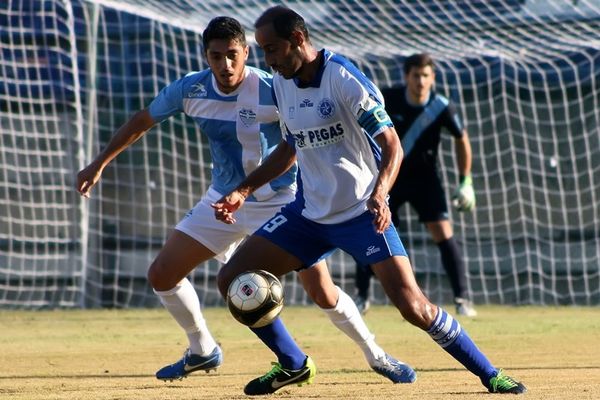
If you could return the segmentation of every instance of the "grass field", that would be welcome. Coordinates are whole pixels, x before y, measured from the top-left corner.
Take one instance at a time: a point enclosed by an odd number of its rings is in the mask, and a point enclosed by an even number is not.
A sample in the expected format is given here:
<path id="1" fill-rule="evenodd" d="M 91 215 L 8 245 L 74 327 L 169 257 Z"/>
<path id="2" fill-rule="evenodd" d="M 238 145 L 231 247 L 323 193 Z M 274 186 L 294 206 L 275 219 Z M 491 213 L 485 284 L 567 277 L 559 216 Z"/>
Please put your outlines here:
<path id="1" fill-rule="evenodd" d="M 0 311 L 0 398 L 36 400 L 69 399 L 244 399 L 242 388 L 248 380 L 267 371 L 273 358 L 248 329 L 235 322 L 223 307 L 204 310 L 209 325 L 224 351 L 225 362 L 216 374 L 195 373 L 182 381 L 164 383 L 153 378 L 156 369 L 179 358 L 188 341 L 163 309 L 35 311 Z M 418 381 L 411 385 L 394 385 L 369 370 L 358 348 L 331 325 L 326 317 L 316 307 L 288 307 L 282 315 L 299 343 L 314 359 L 319 370 L 313 385 L 287 388 L 270 397 L 286 399 L 489 399 L 501 396 L 487 394 L 476 378 L 464 369 L 429 339 L 427 335 L 402 320 L 392 307 L 374 307 L 365 317 L 380 343 L 387 351 L 411 364 L 418 372 Z M 463 320 L 463 326 L 494 363 L 525 383 L 529 390 L 524 399 L 600 399 L 600 308 L 502 307 L 478 307 L 481 316 L 474 320 Z"/>

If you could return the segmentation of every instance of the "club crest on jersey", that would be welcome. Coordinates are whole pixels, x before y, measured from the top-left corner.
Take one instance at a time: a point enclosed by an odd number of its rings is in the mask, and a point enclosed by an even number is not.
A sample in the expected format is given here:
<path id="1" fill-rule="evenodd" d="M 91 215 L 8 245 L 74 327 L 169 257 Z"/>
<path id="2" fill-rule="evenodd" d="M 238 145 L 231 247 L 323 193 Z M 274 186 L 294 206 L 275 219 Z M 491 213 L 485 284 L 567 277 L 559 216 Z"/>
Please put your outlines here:
<path id="1" fill-rule="evenodd" d="M 324 119 L 325 119 L 329 118 L 333 116 L 335 112 L 335 106 L 333 101 L 327 98 L 323 98 L 319 103 L 317 107 L 317 111 L 320 117 Z"/>
<path id="2" fill-rule="evenodd" d="M 188 97 L 191 98 L 205 97 L 207 96 L 207 92 L 205 87 L 202 83 L 199 83 L 192 85 L 191 89 L 193 89 L 188 93 Z"/>
<path id="3" fill-rule="evenodd" d="M 239 110 L 239 115 L 240 119 L 245 126 L 249 126 L 253 124 L 256 120 L 256 114 L 253 110 L 244 108 Z"/>

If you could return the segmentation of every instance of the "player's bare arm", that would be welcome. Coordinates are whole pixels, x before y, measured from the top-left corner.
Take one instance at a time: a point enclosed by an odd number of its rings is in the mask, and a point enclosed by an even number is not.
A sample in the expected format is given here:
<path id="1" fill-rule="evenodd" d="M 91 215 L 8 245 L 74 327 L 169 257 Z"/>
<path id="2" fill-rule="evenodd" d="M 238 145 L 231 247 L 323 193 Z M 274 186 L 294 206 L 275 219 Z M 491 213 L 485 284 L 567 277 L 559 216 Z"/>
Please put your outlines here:
<path id="1" fill-rule="evenodd" d="M 151 128 L 155 125 L 155 121 L 145 108 L 135 114 L 123 125 L 118 129 L 104 150 L 87 166 L 78 173 L 77 177 L 76 190 L 83 196 L 89 198 L 91 190 L 99 180 L 105 167 L 119 154 L 140 138 Z"/>
<path id="2" fill-rule="evenodd" d="M 252 194 L 255 190 L 274 179 L 280 176 L 290 169 L 296 160 L 295 149 L 286 142 L 282 141 L 260 166 L 250 173 L 246 179 L 240 183 L 236 189 L 230 193 L 224 196 L 218 201 L 211 206 L 215 209 L 215 218 L 225 223 L 230 224 L 235 223 L 234 212 L 243 206 L 245 199 Z"/>
<path id="3" fill-rule="evenodd" d="M 455 139 L 455 147 L 458 170 L 460 177 L 459 184 L 454 193 L 452 201 L 453 204 L 456 209 L 463 212 L 470 211 L 475 207 L 476 200 L 471 175 L 472 153 L 470 142 L 466 130 L 463 130 L 463 134 Z"/>
<path id="4" fill-rule="evenodd" d="M 471 171 L 472 157 L 472 152 L 469 138 L 466 130 L 463 130 L 463 135 L 455 139 L 455 149 L 457 160 L 458 171 L 461 176 L 466 176 L 470 175 Z"/>
<path id="5" fill-rule="evenodd" d="M 382 157 L 379 172 L 375 186 L 370 198 L 367 203 L 369 210 L 375 215 L 374 220 L 374 224 L 377 232 L 382 233 L 388 228 L 391 223 L 391 213 L 386 200 L 388 193 L 396 179 L 403 156 L 403 152 L 399 138 L 394 128 L 389 127 L 374 138 L 381 148 L 382 152 Z"/>

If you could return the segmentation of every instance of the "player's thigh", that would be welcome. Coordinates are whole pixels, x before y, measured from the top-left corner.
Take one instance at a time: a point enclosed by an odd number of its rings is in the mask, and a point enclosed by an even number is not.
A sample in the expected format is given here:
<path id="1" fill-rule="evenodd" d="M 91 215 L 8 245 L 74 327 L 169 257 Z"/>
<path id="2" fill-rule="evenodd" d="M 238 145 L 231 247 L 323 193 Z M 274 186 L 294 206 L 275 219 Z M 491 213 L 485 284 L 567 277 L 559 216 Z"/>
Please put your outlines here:
<path id="1" fill-rule="evenodd" d="M 301 267 L 302 263 L 298 258 L 269 240 L 261 236 L 255 234 L 247 238 L 241 246 L 235 252 L 229 262 L 220 269 L 217 280 L 220 292 L 225 296 L 229 285 L 236 276 L 246 271 L 259 269 L 268 271 L 278 277 Z"/>
<path id="2" fill-rule="evenodd" d="M 170 290 L 179 282 L 184 278 L 199 264 L 214 257 L 215 253 L 199 242 L 195 239 L 180 231 L 174 230 L 167 240 L 150 267 L 148 274 L 149 281 L 154 289 L 161 291 Z"/>
<path id="3" fill-rule="evenodd" d="M 215 258 L 219 261 L 224 263 L 229 259 L 237 247 L 247 235 L 251 233 L 243 223 L 227 224 L 217 220 L 214 216 L 214 209 L 210 206 L 222 196 L 213 189 L 209 189 L 199 202 L 184 217 L 176 226 L 175 229 L 189 236 L 214 253 L 209 258 Z"/>
<path id="4" fill-rule="evenodd" d="M 367 211 L 366 212 L 344 223 L 327 226 L 328 236 L 335 247 L 339 248 L 349 254 L 359 263 L 366 265 L 371 265 L 386 259 L 392 256 L 406 255 L 406 251 L 402 243 L 394 226 L 390 225 L 382 234 L 376 233 L 373 223 L 373 214 Z"/>
<path id="5" fill-rule="evenodd" d="M 372 270 L 378 278 L 387 296 L 409 322 L 423 329 L 427 329 L 431 324 L 435 315 L 436 306 L 432 305 L 423 293 L 417 283 L 408 257 L 404 256 L 394 256 L 372 265 Z"/>
<path id="6" fill-rule="evenodd" d="M 325 260 L 321 260 L 320 262 L 308 268 L 303 269 L 298 272 L 298 276 L 302 283 L 305 290 L 311 299 L 321 308 L 333 308 L 336 306 L 338 299 L 338 292 L 330 274 Z"/>

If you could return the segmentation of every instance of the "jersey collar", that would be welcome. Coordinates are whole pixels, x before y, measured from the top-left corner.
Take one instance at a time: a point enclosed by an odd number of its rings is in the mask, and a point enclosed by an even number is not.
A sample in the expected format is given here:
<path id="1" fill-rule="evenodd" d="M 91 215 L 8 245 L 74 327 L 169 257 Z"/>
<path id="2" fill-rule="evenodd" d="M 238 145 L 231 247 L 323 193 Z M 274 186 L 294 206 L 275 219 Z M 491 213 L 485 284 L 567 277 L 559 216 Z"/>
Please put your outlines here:
<path id="1" fill-rule="evenodd" d="M 224 97 L 230 97 L 237 96 L 241 90 L 244 85 L 245 81 L 248 76 L 250 72 L 248 66 L 245 66 L 244 71 L 244 78 L 239 86 L 233 91 L 229 93 L 225 93 L 221 91 L 218 87 L 218 86 L 214 73 L 213 74 L 211 70 L 211 82 L 214 90 L 219 96 Z"/>
<path id="2" fill-rule="evenodd" d="M 315 88 L 319 88 L 321 83 L 322 77 L 327 63 L 333 54 L 325 49 L 322 49 L 318 52 L 321 53 L 321 62 L 316 74 L 312 81 L 308 83 L 303 83 L 297 78 L 293 78 L 294 82 L 298 88 L 307 88 L 311 87 Z"/>

